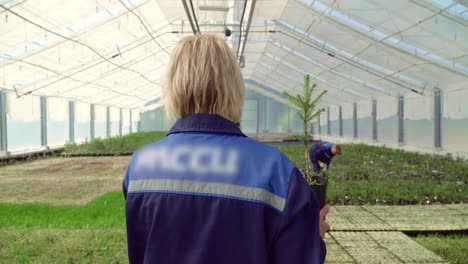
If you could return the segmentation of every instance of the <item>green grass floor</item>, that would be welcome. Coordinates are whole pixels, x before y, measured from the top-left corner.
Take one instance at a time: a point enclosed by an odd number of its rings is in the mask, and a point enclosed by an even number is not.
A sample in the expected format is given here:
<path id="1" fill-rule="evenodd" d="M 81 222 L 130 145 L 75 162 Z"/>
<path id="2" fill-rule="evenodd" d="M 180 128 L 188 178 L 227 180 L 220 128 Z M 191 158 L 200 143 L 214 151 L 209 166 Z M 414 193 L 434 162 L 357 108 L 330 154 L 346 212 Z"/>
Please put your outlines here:
<path id="1" fill-rule="evenodd" d="M 413 239 L 417 241 L 417 242 L 430 250 L 434 252 L 438 255 L 449 261 L 453 264 L 464 264 L 468 263 L 468 235 L 450 235 L 446 236 L 436 235 L 429 235 L 427 236 L 419 236 Z"/>
<path id="2" fill-rule="evenodd" d="M 121 191 L 113 191 L 97 198 L 85 205 L 77 206 L 57 206 L 41 204 L 0 204 L 0 259 L 0 263 L 127 263 L 124 207 L 124 200 Z M 468 258 L 468 235 L 456 235 L 444 236 L 430 235 L 413 238 L 420 244 L 452 263 L 465 263 Z M 333 255 L 333 250 L 328 253 Z"/>
<path id="3" fill-rule="evenodd" d="M 37 263 L 45 263 L 49 264 L 61 263 L 65 264 L 74 263 L 128 263 L 127 254 L 126 233 L 125 229 L 120 228 L 102 229 L 55 229 L 57 228 L 43 229 L 30 228 L 24 229 L 0 229 L 0 263 L 8 264 Z"/>
<path id="4" fill-rule="evenodd" d="M 9 228 L 0 230 L 0 263 L 10 264 L 15 263 L 19 264 L 24 263 L 45 263 L 49 264 L 62 263 L 128 263 L 127 256 L 126 229 L 118 228 L 88 229 L 58 229 L 54 228 L 42 229 L 29 228 L 25 229 L 15 229 Z M 453 235 L 448 237 L 433 235 L 414 238 L 417 242 L 453 264 L 465 264 L 468 258 L 468 236 Z"/>
<path id="5" fill-rule="evenodd" d="M 0 263 L 127 263 L 126 250 L 124 202 L 121 190 L 121 178 L 130 157 L 91 157 L 86 159 L 82 158 L 57 158 L 40 160 L 0 167 Z M 448 156 L 436 156 L 415 154 L 378 147 L 361 145 L 343 145 L 343 155 L 335 158 L 328 173 L 330 180 L 328 196 L 332 204 L 422 204 L 462 202 L 468 202 L 468 162 Z M 468 236 L 429 236 L 413 238 L 419 243 L 453 263 L 467 263 Z M 139 134 L 130 139 L 91 143 L 87 147 L 69 146 L 69 150 L 75 149 L 76 153 L 98 154 L 99 149 L 104 149 L 105 154 L 115 154 L 124 153 L 137 147 L 151 139 L 160 138 L 163 133 L 147 135 Z M 278 146 L 299 168 L 303 168 L 303 146 Z M 103 183 L 113 182 L 108 186 Z"/>
<path id="6" fill-rule="evenodd" d="M 113 191 L 99 197 L 84 205 L 79 206 L 75 205 L 62 205 L 56 206 L 45 204 L 36 203 L 18 204 L 0 204 L 0 228 L 36 228 L 40 229 L 45 228 L 82 229 L 97 228 L 117 228 L 121 229 L 125 228 L 125 202 L 121 191 Z"/>
<path id="7" fill-rule="evenodd" d="M 0 204 L 0 263 L 95 263 L 128 263 L 126 245 L 125 220 L 125 204 L 122 191 L 113 191 L 99 197 L 84 205 L 57 205 L 32 203 L 26 204 Z"/>

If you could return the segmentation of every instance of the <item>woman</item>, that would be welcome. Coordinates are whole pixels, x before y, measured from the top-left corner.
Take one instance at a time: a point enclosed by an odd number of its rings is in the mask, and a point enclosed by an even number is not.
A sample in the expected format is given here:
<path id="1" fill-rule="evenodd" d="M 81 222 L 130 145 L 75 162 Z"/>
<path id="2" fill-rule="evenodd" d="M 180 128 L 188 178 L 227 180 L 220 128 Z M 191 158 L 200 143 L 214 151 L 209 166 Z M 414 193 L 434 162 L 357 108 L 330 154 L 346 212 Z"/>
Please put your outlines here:
<path id="1" fill-rule="evenodd" d="M 328 205 L 320 212 L 315 195 L 293 163 L 280 151 L 245 136 L 236 124 L 241 118 L 242 107 L 245 97 L 245 89 L 241 71 L 230 49 L 222 39 L 213 35 L 201 35 L 183 38 L 177 45 L 169 63 L 165 96 L 166 109 L 169 116 L 178 119 L 165 138 L 142 149 L 134 154 L 127 170 L 123 184 L 126 206 L 129 263 L 244 263 L 323 263 L 326 252 L 325 245 L 322 239 L 329 226 L 322 220 L 329 209 Z"/>

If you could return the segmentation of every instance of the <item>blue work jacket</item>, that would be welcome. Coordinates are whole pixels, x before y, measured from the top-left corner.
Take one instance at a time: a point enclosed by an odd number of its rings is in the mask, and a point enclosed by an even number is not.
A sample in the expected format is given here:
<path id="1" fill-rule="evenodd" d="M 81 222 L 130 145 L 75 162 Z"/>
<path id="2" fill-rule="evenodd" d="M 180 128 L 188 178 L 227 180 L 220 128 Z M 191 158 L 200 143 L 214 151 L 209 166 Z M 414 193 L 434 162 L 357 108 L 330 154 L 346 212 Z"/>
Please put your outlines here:
<path id="1" fill-rule="evenodd" d="M 309 150 L 309 156 L 310 160 L 314 167 L 314 171 L 317 172 L 321 170 L 318 161 L 325 163 L 329 168 L 331 160 L 334 156 L 331 152 L 331 148 L 333 144 L 333 143 L 323 141 L 321 142 L 316 142 Z"/>
<path id="2" fill-rule="evenodd" d="M 319 207 L 316 196 L 298 169 L 283 153 L 274 148 L 245 136 L 236 124 L 218 115 L 195 114 L 178 120 L 165 138 L 149 145 L 134 153 L 125 175 L 123 185 L 126 207 L 128 254 L 130 263 L 205 264 L 229 264 L 296 263 L 300 264 L 323 263 L 326 255 L 326 247 L 319 233 Z"/>

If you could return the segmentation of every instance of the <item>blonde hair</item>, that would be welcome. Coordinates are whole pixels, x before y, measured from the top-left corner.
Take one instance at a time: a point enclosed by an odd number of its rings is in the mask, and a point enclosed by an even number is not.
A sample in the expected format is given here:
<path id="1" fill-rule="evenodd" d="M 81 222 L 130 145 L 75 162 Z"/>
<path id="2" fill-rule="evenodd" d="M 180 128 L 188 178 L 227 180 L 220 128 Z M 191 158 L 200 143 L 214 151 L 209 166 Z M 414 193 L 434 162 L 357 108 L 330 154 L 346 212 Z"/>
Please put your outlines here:
<path id="1" fill-rule="evenodd" d="M 243 77 L 239 66 L 229 47 L 222 38 L 215 35 L 205 34 L 200 35 L 185 37 L 177 43 L 174 49 L 170 60 L 165 82 L 165 91 L 164 96 L 165 100 L 166 112 L 170 120 L 174 118 L 182 118 L 192 114 L 200 113 L 213 114 L 218 114 L 235 122 L 241 121 L 242 108 L 245 98 L 245 89 Z"/>

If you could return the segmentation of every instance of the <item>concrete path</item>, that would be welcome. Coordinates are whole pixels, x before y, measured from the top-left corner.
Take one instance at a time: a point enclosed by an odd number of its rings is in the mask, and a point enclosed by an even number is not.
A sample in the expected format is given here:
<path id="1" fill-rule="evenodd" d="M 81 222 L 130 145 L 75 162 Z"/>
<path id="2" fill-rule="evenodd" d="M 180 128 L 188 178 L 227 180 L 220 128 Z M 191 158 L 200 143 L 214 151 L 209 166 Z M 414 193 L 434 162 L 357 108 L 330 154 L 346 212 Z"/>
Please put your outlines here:
<path id="1" fill-rule="evenodd" d="M 328 250 L 326 263 L 383 263 L 387 264 L 396 263 L 449 263 L 431 251 L 425 248 L 401 232 L 345 232 L 337 231 L 328 233 L 325 240 Z"/>
<path id="2" fill-rule="evenodd" d="M 451 205 L 419 205 L 397 206 L 333 206 L 331 211 L 327 218 L 327 222 L 330 224 L 333 231 L 437 231 L 464 230 L 468 230 L 468 204 L 453 204 Z"/>
<path id="3" fill-rule="evenodd" d="M 327 220 L 333 230 L 327 235 L 326 240 L 328 251 L 326 262 L 331 263 L 449 263 L 433 252 L 420 245 L 401 231 L 441 231 L 468 230 L 468 204 L 457 204 L 455 205 L 437 205 L 385 206 L 333 206 L 331 213 L 327 216 Z"/>

